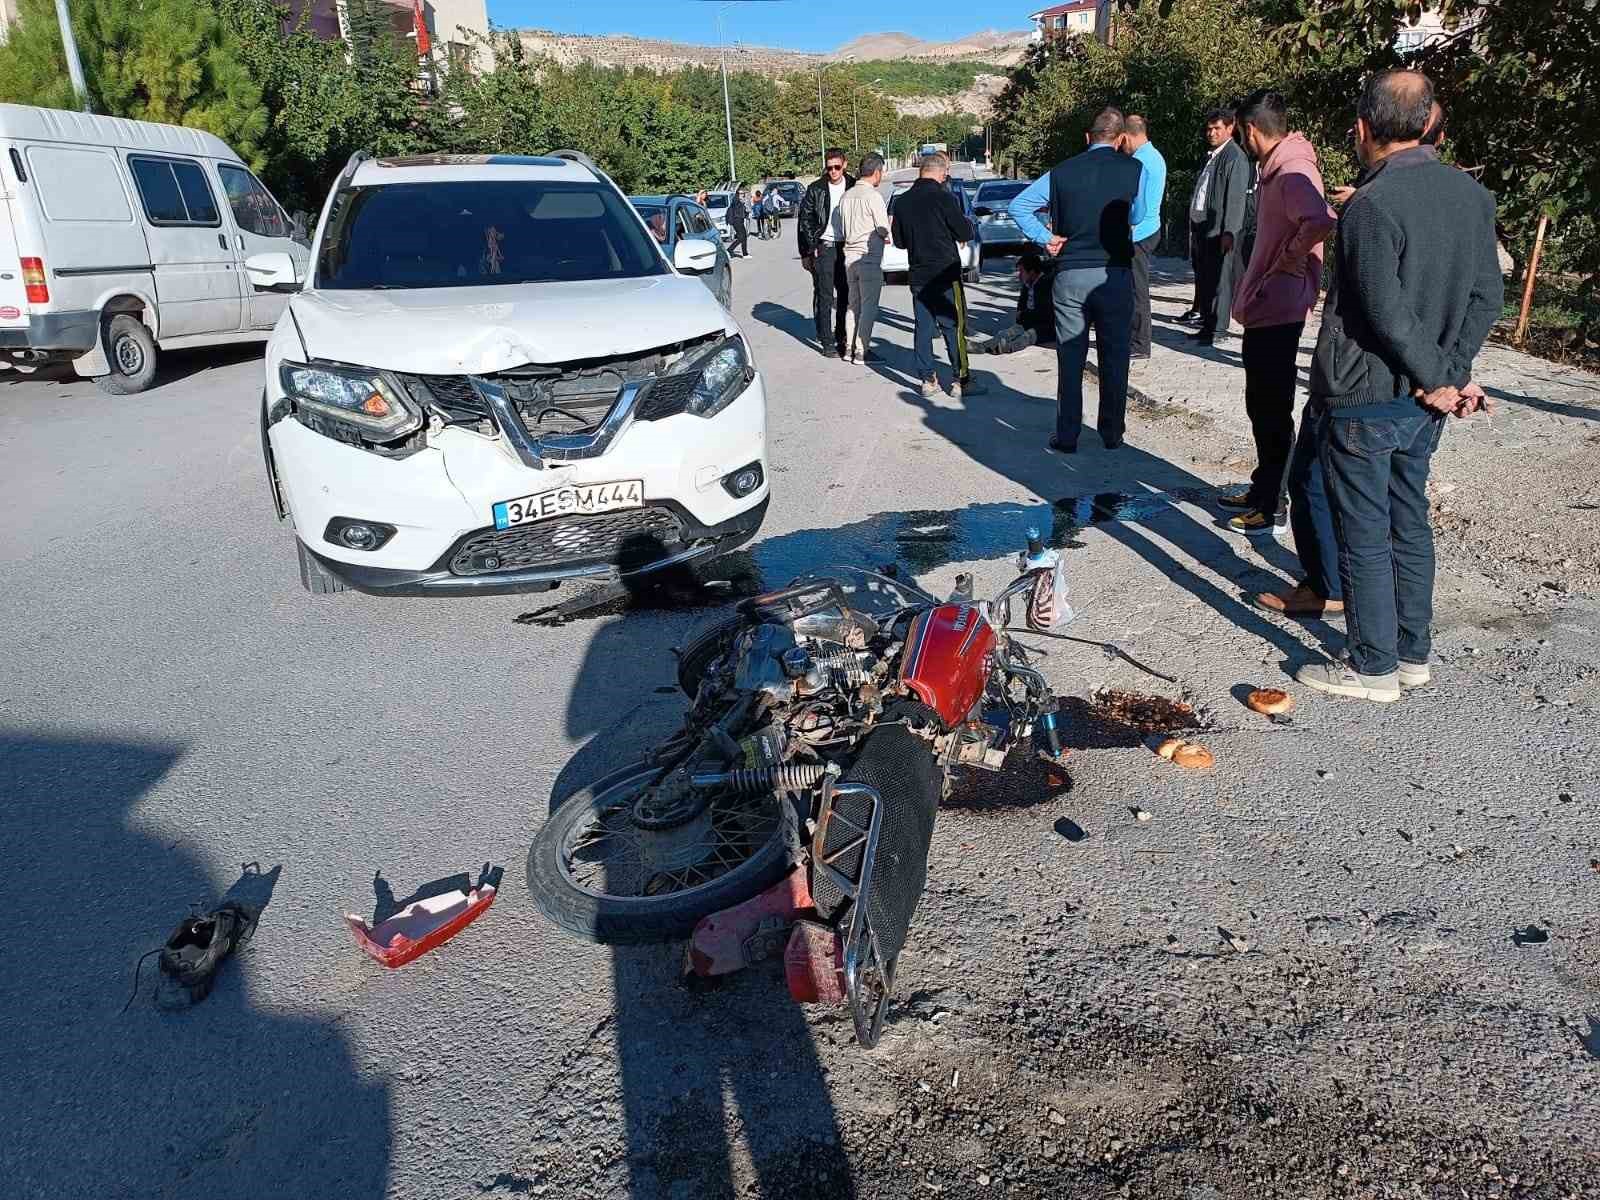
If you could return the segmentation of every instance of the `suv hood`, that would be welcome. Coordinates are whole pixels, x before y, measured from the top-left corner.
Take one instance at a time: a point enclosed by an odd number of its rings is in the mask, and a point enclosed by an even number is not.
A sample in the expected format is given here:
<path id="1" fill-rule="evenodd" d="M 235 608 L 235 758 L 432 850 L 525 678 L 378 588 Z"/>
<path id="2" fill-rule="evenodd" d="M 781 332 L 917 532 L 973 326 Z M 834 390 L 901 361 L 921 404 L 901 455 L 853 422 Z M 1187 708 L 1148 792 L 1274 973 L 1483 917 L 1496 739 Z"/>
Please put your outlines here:
<path id="1" fill-rule="evenodd" d="M 735 332 L 729 317 L 698 279 L 673 274 L 636 279 L 449 288 L 368 291 L 314 290 L 295 296 L 289 308 L 309 357 L 414 374 L 487 374 L 531 363 L 553 364 L 632 354 L 722 331 Z"/>

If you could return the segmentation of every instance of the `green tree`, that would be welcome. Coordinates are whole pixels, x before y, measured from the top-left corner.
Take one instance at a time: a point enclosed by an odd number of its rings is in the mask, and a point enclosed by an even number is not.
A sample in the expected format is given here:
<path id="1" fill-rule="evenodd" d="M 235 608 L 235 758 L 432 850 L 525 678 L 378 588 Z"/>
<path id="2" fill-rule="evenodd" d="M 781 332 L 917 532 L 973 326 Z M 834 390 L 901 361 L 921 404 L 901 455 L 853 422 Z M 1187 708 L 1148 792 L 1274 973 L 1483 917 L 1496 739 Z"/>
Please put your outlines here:
<path id="1" fill-rule="evenodd" d="M 1280 36 L 1301 81 L 1318 83 L 1333 123 L 1353 121 L 1355 98 L 1363 78 L 1374 70 L 1411 64 L 1429 72 L 1448 115 L 1448 150 L 1458 163 L 1473 169 L 1497 196 L 1500 218 L 1515 254 L 1527 254 L 1539 215 L 1551 216 L 1558 241 L 1567 233 L 1566 264 L 1589 275 L 1592 288 L 1600 268 L 1600 247 L 1594 235 L 1593 214 L 1600 209 L 1600 128 L 1586 109 L 1600 93 L 1600 0 L 1285 0 L 1265 0 L 1282 26 Z M 1447 35 L 1408 53 L 1397 47 L 1397 36 L 1426 11 L 1440 15 Z"/>
<path id="2" fill-rule="evenodd" d="M 244 63 L 238 42 L 211 4 L 192 0 L 78 0 L 73 9 L 73 26 L 93 110 L 107 115 L 191 126 L 217 134 L 252 165 L 260 166 L 268 116 L 261 90 Z M 68 78 L 53 0 L 22 0 L 18 19 L 0 53 L 0 100 L 63 108 L 79 107 Z"/>

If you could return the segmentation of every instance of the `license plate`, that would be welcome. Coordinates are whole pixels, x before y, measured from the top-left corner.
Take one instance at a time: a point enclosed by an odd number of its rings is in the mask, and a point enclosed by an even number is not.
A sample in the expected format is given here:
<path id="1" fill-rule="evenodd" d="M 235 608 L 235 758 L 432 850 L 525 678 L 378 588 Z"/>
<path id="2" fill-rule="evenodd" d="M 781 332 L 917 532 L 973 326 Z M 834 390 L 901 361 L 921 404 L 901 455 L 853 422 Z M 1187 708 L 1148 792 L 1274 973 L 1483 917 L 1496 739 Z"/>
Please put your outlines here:
<path id="1" fill-rule="evenodd" d="M 499 529 L 565 515 L 584 515 L 643 507 L 642 479 L 589 484 L 569 484 L 524 497 L 495 503 L 492 508 L 495 527 Z"/>

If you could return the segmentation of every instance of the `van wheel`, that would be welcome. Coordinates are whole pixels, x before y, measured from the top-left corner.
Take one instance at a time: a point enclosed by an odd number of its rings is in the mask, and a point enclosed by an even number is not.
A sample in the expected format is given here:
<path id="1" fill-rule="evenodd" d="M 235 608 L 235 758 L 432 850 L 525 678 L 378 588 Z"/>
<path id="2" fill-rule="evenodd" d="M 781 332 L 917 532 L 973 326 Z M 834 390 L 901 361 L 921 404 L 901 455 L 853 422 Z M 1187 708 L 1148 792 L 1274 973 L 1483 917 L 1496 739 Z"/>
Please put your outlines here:
<path id="1" fill-rule="evenodd" d="M 303 543 L 296 539 L 301 582 L 306 591 L 315 595 L 334 594 L 352 590 L 348 585 L 325 569 L 306 547 Z"/>
<path id="2" fill-rule="evenodd" d="M 111 369 L 109 374 L 98 377 L 96 381 L 101 390 L 112 395 L 129 395 L 141 392 L 150 387 L 155 379 L 158 351 L 150 331 L 134 316 L 127 314 L 114 314 L 103 325 L 103 338 L 106 358 Z"/>

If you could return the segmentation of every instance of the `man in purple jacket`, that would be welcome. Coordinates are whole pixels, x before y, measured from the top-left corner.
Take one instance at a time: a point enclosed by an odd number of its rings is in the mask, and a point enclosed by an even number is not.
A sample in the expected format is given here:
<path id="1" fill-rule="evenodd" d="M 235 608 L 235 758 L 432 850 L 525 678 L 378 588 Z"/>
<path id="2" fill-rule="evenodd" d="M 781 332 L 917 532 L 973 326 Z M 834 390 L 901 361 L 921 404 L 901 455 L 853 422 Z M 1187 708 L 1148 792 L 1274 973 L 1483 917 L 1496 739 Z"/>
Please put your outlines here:
<path id="1" fill-rule="evenodd" d="M 1302 134 L 1290 131 L 1283 96 L 1263 89 L 1246 98 L 1238 112 L 1246 148 L 1259 165 L 1256 235 L 1248 268 L 1236 291 L 1233 312 L 1244 328 L 1242 352 L 1246 378 L 1245 401 L 1257 450 L 1257 465 L 1248 491 L 1221 496 L 1223 505 L 1241 510 L 1228 525 L 1245 534 L 1271 534 L 1284 507 L 1285 491 L 1292 491 L 1296 543 L 1308 581 L 1289 592 L 1257 597 L 1262 606 L 1296 615 L 1322 615 L 1342 609 L 1330 518 L 1312 456 L 1302 463 L 1291 484 L 1289 465 L 1295 442 L 1294 412 L 1299 342 L 1309 312 L 1318 299 L 1323 261 L 1323 243 L 1337 225 L 1327 202 L 1314 148 Z M 1301 434 L 1309 450 L 1318 440 Z"/>

